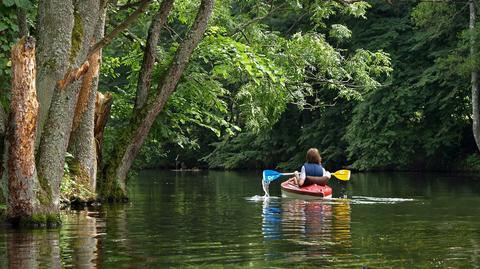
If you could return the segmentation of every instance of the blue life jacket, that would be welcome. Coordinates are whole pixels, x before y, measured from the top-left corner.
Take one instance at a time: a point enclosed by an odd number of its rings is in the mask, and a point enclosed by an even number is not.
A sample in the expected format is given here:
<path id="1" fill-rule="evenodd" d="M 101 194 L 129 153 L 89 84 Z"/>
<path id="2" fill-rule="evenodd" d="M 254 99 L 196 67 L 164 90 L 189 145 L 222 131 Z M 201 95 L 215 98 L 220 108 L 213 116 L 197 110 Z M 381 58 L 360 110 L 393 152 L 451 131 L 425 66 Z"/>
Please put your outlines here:
<path id="1" fill-rule="evenodd" d="M 323 176 L 323 166 L 319 164 L 313 163 L 304 163 L 305 171 L 306 176 L 314 176 L 319 177 Z"/>

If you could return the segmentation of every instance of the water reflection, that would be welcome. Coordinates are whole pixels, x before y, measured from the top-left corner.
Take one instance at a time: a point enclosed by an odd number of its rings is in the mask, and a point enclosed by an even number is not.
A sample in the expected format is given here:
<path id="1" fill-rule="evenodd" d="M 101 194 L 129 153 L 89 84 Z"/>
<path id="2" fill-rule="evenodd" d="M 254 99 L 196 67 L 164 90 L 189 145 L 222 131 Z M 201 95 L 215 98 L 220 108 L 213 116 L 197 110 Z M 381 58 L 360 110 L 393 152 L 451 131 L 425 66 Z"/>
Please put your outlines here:
<path id="1" fill-rule="evenodd" d="M 215 172 L 179 175 L 165 172 L 150 171 L 130 183 L 132 203 L 119 205 L 105 205 L 87 210 L 62 212 L 63 225 L 60 229 L 18 230 L 8 229 L 0 225 L 0 268 L 226 268 L 363 268 L 477 268 L 480 262 L 480 206 L 480 185 L 454 178 L 450 181 L 441 181 L 434 177 L 429 181 L 414 185 L 416 178 L 372 175 L 359 175 L 348 186 L 349 199 L 337 199 L 312 201 L 290 200 L 273 197 L 264 201 L 257 173 L 245 174 Z M 270 188 L 273 196 L 281 194 L 277 183 Z M 335 197 L 340 197 L 341 186 L 334 182 Z"/>
<path id="2" fill-rule="evenodd" d="M 31 268 L 63 268 L 67 265 L 77 268 L 98 268 L 98 250 L 101 236 L 98 233 L 98 229 L 105 226 L 104 222 L 96 216 L 98 212 L 82 210 L 83 211 L 68 211 L 62 213 L 62 219 L 65 225 L 60 229 L 36 229 L 24 230 L 8 229 L 5 231 L 6 235 L 6 246 L 8 268 L 18 269 Z"/>
<path id="3" fill-rule="evenodd" d="M 298 247 L 285 251 L 280 249 L 276 251 L 284 253 L 274 253 L 275 249 L 269 249 L 267 257 L 274 258 L 281 256 L 285 256 L 294 259 L 319 259 L 324 260 L 333 256 L 338 257 L 349 256 L 352 245 L 351 234 L 351 216 L 350 201 L 346 199 L 320 200 L 312 201 L 281 199 L 274 200 L 265 199 L 263 203 L 262 222 L 262 234 L 266 243 L 276 240 L 285 240 L 293 243 Z"/>
<path id="4" fill-rule="evenodd" d="M 18 269 L 29 268 L 61 268 L 59 240 L 60 236 L 58 230 L 26 231 L 20 231 L 16 230 L 7 234 L 7 252 L 8 268 Z"/>

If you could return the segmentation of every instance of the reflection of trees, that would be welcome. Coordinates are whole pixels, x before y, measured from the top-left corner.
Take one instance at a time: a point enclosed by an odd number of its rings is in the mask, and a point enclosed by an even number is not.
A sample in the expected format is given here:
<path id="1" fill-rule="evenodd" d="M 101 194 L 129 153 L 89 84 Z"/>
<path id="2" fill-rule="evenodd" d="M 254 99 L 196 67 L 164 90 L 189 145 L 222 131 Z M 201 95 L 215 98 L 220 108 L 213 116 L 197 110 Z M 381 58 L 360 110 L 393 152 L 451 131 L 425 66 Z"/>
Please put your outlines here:
<path id="1" fill-rule="evenodd" d="M 16 230 L 7 232 L 7 246 L 8 268 L 14 269 L 35 268 L 54 268 L 52 269 L 62 268 L 61 263 L 59 241 L 60 238 L 58 230 L 29 230 L 25 231 L 21 230 Z"/>
<path id="2" fill-rule="evenodd" d="M 101 221 L 91 215 L 96 213 L 83 210 L 81 211 L 76 211 L 70 212 L 64 216 L 65 227 L 61 230 L 62 238 L 61 246 L 62 248 L 62 257 L 65 263 L 70 263 L 78 268 L 96 268 L 95 264 L 97 259 L 97 245 L 99 240 L 97 238 L 97 227 Z"/>
<path id="3" fill-rule="evenodd" d="M 98 235 L 98 226 L 102 225 L 102 221 L 91 215 L 96 213 L 84 210 L 85 211 L 68 211 L 63 214 L 62 218 L 64 225 L 59 229 L 19 230 L 7 230 L 6 237 L 6 247 L 7 251 L 6 256 L 8 263 L 8 268 L 20 269 L 27 268 L 62 268 L 66 265 L 78 268 L 96 268 L 99 266 L 97 252 L 99 242 Z"/>

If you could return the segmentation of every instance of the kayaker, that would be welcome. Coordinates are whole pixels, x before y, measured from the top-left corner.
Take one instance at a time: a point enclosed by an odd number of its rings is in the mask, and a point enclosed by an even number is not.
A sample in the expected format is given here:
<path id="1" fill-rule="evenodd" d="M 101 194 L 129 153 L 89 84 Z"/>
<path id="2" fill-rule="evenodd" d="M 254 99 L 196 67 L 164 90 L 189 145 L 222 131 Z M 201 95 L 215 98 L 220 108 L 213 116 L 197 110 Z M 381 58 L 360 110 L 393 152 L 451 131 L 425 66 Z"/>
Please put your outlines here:
<path id="1" fill-rule="evenodd" d="M 292 180 L 294 184 L 300 187 L 304 186 L 308 186 L 314 184 L 321 185 L 325 185 L 331 177 L 330 172 L 326 171 L 323 167 L 321 163 L 322 159 L 319 152 L 317 148 L 311 148 L 307 151 L 306 158 L 306 163 L 301 167 L 301 172 L 295 171 L 295 177 L 288 180 Z"/>

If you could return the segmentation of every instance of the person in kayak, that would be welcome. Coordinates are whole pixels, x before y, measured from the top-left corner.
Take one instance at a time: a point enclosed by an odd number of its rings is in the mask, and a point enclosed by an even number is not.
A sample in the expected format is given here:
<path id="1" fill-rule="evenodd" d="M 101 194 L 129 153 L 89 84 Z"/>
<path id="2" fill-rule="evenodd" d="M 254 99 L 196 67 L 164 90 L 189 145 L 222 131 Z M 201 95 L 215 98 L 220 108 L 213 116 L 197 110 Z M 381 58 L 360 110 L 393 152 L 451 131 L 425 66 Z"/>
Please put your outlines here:
<path id="1" fill-rule="evenodd" d="M 306 163 L 301 167 L 301 172 L 295 171 L 295 177 L 291 179 L 294 184 L 300 187 L 304 186 L 308 186 L 314 184 L 321 185 L 325 185 L 331 177 L 330 172 L 326 171 L 323 167 L 321 163 L 322 159 L 319 152 L 317 148 L 311 148 L 307 151 L 306 158 Z"/>

